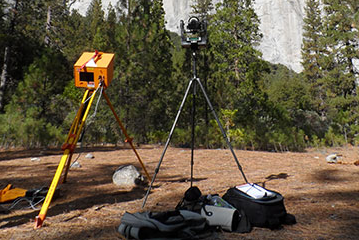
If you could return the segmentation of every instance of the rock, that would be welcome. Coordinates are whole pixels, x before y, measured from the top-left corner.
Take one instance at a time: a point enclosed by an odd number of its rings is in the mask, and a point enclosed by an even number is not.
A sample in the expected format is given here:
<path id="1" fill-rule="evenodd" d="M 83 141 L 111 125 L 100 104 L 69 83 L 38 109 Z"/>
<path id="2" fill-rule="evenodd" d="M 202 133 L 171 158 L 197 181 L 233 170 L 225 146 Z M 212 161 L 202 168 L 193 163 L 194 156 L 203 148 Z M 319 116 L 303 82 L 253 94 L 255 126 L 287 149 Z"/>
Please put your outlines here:
<path id="1" fill-rule="evenodd" d="M 338 163 L 338 158 L 340 157 L 336 154 L 331 154 L 326 157 L 326 162 L 329 163 Z"/>
<path id="2" fill-rule="evenodd" d="M 84 157 L 87 159 L 93 159 L 94 157 L 94 155 L 90 153 L 89 153 Z"/>
<path id="3" fill-rule="evenodd" d="M 76 161 L 72 163 L 70 167 L 71 168 L 81 168 L 81 164 L 77 161 Z"/>
<path id="4" fill-rule="evenodd" d="M 117 169 L 113 175 L 112 179 L 114 184 L 121 187 L 133 187 L 137 185 L 139 185 L 144 182 L 144 178 L 143 177 L 133 165 L 122 165 Z"/>

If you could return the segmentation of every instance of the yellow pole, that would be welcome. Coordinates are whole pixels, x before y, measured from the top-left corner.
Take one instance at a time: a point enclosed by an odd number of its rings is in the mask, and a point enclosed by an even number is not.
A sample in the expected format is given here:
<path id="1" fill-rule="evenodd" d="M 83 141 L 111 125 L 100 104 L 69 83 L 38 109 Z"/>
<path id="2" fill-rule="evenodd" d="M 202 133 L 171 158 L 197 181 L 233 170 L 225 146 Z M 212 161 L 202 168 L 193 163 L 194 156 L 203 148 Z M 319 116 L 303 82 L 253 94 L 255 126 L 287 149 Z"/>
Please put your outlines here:
<path id="1" fill-rule="evenodd" d="M 89 93 L 89 90 L 86 90 L 85 92 L 78 111 L 73 121 L 71 126 L 66 140 L 65 143 L 68 143 L 71 136 L 73 132 L 76 132 L 77 127 L 79 123 L 79 120 L 81 116 L 81 114 L 83 110 L 84 105 Z"/>
<path id="2" fill-rule="evenodd" d="M 81 116 L 82 111 L 80 111 L 83 107 L 84 102 L 88 93 L 88 89 L 85 93 L 80 109 L 77 114 L 72 125 L 71 130 L 68 135 L 66 143 L 65 142 L 66 148 L 62 157 L 59 164 L 47 194 L 39 214 L 35 219 L 35 224 L 34 229 L 37 229 L 41 227 L 46 217 L 47 211 L 51 202 L 53 196 L 66 163 L 69 157 L 71 157 L 74 150 L 80 134 L 83 127 L 96 93 L 94 91 L 84 114 L 79 128 L 78 126 L 80 122 L 79 120 Z M 73 133 L 72 131 L 77 131 Z"/>
<path id="3" fill-rule="evenodd" d="M 66 149 L 61 159 L 54 177 L 47 194 L 44 202 L 42 206 L 41 210 L 39 214 L 35 219 L 35 224 L 34 229 L 37 229 L 41 227 L 46 217 L 47 211 L 48 209 L 54 193 L 56 189 L 59 180 L 64 167 L 68 157 L 70 150 Z"/>
<path id="4" fill-rule="evenodd" d="M 76 133 L 79 125 L 81 116 L 83 112 L 83 109 L 84 107 L 89 94 L 91 91 L 87 89 L 85 92 L 85 93 L 81 102 L 80 108 L 79 109 L 70 129 L 68 139 L 69 139 L 72 134 L 70 133 Z M 67 179 L 67 177 L 73 154 L 72 154 L 73 152 L 72 151 L 67 161 L 65 172 L 63 176 L 62 184 L 63 183 L 65 183 Z M 63 149 L 67 147 L 65 146 L 64 146 Z M 76 140 L 75 145 L 77 142 Z M 79 135 L 81 133 L 80 131 Z M 90 106 L 92 105 L 87 105 Z"/>
<path id="5" fill-rule="evenodd" d="M 151 179 L 141 159 L 134 146 L 132 142 L 133 139 L 129 137 L 126 130 L 123 125 L 115 111 L 106 93 L 103 90 L 103 94 L 106 100 L 118 123 L 122 131 L 126 138 L 126 142 L 129 142 L 130 145 L 139 161 L 142 167 L 142 168 L 145 172 L 147 179 L 149 180 Z"/>

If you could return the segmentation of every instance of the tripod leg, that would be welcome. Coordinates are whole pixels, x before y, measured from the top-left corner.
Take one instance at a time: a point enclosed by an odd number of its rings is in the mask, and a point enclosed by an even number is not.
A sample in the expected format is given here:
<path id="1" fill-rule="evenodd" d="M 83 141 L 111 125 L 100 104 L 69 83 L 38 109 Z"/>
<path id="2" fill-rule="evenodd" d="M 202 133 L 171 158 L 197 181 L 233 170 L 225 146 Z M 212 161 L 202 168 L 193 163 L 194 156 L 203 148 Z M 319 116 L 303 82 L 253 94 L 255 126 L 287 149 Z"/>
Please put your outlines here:
<path id="1" fill-rule="evenodd" d="M 194 159 L 194 155 L 195 137 L 195 123 L 196 105 L 196 82 L 194 82 L 193 85 L 193 90 L 192 97 L 193 95 L 192 104 L 192 110 L 191 129 L 191 139 L 192 137 L 191 144 L 191 170 L 190 185 L 192 188 L 193 184 L 193 173 Z"/>
<path id="2" fill-rule="evenodd" d="M 54 194 L 62 173 L 65 167 L 66 162 L 69 162 L 71 158 L 77 142 L 89 112 L 90 108 L 95 96 L 95 91 L 92 95 L 84 113 L 84 115 L 82 111 L 84 102 L 86 97 L 88 93 L 88 89 L 85 93 L 84 97 L 79 110 L 74 120 L 65 143 L 63 146 L 64 153 L 61 159 L 53 179 L 50 186 L 44 202 L 41 209 L 39 215 L 35 219 L 35 224 L 34 229 L 37 229 L 41 227 L 46 217 L 47 211 L 51 202 L 52 198 Z"/>
<path id="3" fill-rule="evenodd" d="M 80 122 L 84 115 L 88 106 L 89 102 L 87 101 L 86 100 L 90 92 L 91 91 L 87 90 L 86 91 L 81 102 L 81 104 L 76 116 L 74 120 L 70 129 L 69 134 L 65 143 L 63 147 L 64 148 L 66 148 L 68 146 L 69 140 L 72 134 L 76 132 L 77 132 L 78 129 L 76 129 L 80 126 Z M 68 172 L 70 167 L 71 161 L 73 154 L 71 153 L 67 160 L 67 162 L 65 170 L 62 181 L 62 183 L 66 183 L 67 179 Z M 84 134 L 83 130 L 82 132 L 82 136 Z"/>
<path id="4" fill-rule="evenodd" d="M 106 93 L 104 91 L 103 94 L 105 98 L 107 103 L 114 115 L 122 131 L 126 138 L 126 140 L 130 145 L 139 161 L 145 173 L 147 178 L 150 179 L 150 177 L 141 159 L 134 146 L 132 142 L 132 138 L 129 137 L 125 128 L 120 120 L 113 107 L 113 106 L 110 101 Z"/>
<path id="5" fill-rule="evenodd" d="M 248 181 L 238 160 L 235 154 L 231 145 L 225 132 L 221 123 L 220 122 L 218 117 L 210 101 L 202 84 L 201 83 L 199 78 L 196 79 L 205 97 L 209 107 L 214 116 L 217 123 L 218 124 L 224 138 L 232 154 L 239 169 L 246 183 L 248 183 Z"/>
<path id="6" fill-rule="evenodd" d="M 145 205 L 149 194 L 151 190 L 153 184 L 159 171 L 161 163 L 162 163 L 163 159 L 173 134 L 175 128 L 184 105 L 188 95 L 189 91 L 194 80 L 193 78 L 189 83 L 184 96 L 181 104 L 177 114 L 174 122 L 171 129 L 167 140 L 163 151 L 157 166 L 156 168 L 150 184 L 145 196 L 142 207 L 143 209 Z"/>

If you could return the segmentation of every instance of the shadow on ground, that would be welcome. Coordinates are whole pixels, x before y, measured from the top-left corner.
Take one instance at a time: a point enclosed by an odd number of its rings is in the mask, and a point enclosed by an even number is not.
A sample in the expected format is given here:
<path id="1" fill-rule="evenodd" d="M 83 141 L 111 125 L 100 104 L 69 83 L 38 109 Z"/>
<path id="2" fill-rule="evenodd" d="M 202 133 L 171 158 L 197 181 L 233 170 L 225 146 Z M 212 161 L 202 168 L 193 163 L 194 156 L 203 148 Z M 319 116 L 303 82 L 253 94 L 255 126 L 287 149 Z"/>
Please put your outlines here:
<path id="1" fill-rule="evenodd" d="M 47 217 L 55 216 L 63 213 L 75 210 L 81 210 L 91 208 L 91 207 L 106 204 L 113 204 L 121 202 L 126 202 L 134 200 L 143 198 L 145 194 L 145 190 L 142 186 L 138 188 L 135 188 L 130 191 L 121 191 L 113 193 L 103 194 L 97 194 L 81 198 L 78 198 L 74 200 L 65 202 L 58 204 L 57 205 L 55 200 L 53 207 L 52 205 L 47 213 Z M 2 221 L 8 221 L 8 223 L 0 227 L 0 228 L 5 228 L 18 226 L 26 223 L 34 219 L 38 215 L 39 211 L 34 211 L 34 212 L 23 214 L 24 215 L 12 216 L 7 218 L 3 218 Z"/>
<path id="2" fill-rule="evenodd" d="M 62 148 L 60 147 L 56 147 L 58 148 L 50 148 L 42 149 L 44 148 L 28 149 L 18 149 L 1 151 L 0 154 L 0 161 L 5 160 L 11 160 L 21 158 L 27 158 L 32 157 L 30 158 L 39 157 L 53 155 L 62 155 L 64 151 L 60 149 Z M 126 145 L 118 146 L 106 146 L 84 147 L 77 147 L 74 152 L 74 154 L 82 153 L 95 152 L 107 152 L 119 150 L 124 149 L 131 149 L 130 145 L 124 144 Z"/>

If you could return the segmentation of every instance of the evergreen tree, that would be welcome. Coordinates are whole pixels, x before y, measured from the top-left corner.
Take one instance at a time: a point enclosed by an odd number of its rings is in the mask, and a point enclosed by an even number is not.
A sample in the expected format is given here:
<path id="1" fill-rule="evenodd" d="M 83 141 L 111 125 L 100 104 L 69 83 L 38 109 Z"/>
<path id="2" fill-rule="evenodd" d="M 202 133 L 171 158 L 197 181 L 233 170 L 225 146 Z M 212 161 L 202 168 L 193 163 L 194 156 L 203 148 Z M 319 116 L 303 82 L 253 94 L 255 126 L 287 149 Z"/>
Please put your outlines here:
<path id="1" fill-rule="evenodd" d="M 212 2 L 212 0 L 195 0 L 193 5 L 191 6 L 193 10 L 192 13 L 193 13 L 199 17 L 200 19 L 204 19 L 209 20 L 210 14 L 212 14 L 212 12 L 214 8 Z"/>
<path id="2" fill-rule="evenodd" d="M 82 52 L 90 51 L 91 45 L 91 41 L 89 27 L 87 24 L 86 17 L 81 16 L 76 10 L 73 10 L 69 16 L 64 27 L 64 47 L 62 50 L 70 63 L 75 63 L 77 59 L 78 59 Z"/>
<path id="3" fill-rule="evenodd" d="M 216 12 L 212 17 L 209 27 L 209 34 L 211 45 L 211 52 L 213 59 L 210 66 L 212 71 L 210 79 L 215 88 L 216 94 L 216 100 L 220 108 L 227 109 L 238 109 L 235 120 L 238 126 L 246 129 L 248 135 L 254 132 L 255 139 L 249 141 L 259 143 L 258 147 L 262 147 L 264 133 L 268 130 L 267 127 L 268 123 L 262 121 L 270 118 L 268 116 L 270 109 L 266 104 L 266 95 L 262 90 L 261 82 L 262 74 L 266 71 L 267 67 L 266 63 L 261 58 L 260 52 L 255 48 L 259 43 L 261 36 L 259 29 L 259 20 L 253 8 L 253 2 L 249 0 L 243 0 L 239 1 L 231 0 L 226 0 L 216 5 Z"/>
<path id="4" fill-rule="evenodd" d="M 307 81 L 310 85 L 310 92 L 312 99 L 312 103 L 315 111 L 321 116 L 322 122 L 320 125 L 325 126 L 327 106 L 325 93 L 325 89 L 323 85 L 323 78 L 324 76 L 322 64 L 324 58 L 329 53 L 324 42 L 324 29 L 322 21 L 322 14 L 320 8 L 320 2 L 317 0 L 307 0 L 305 9 L 306 15 L 304 19 L 304 27 L 302 51 L 302 59 L 303 73 Z M 316 136 L 322 137 L 326 129 L 322 127 L 316 127 Z M 309 135 L 308 130 L 307 133 Z"/>
<path id="5" fill-rule="evenodd" d="M 110 2 L 108 9 L 107 19 L 105 27 L 105 31 L 108 38 L 108 45 L 106 51 L 113 52 L 115 52 L 114 51 L 116 47 L 116 38 L 115 40 L 116 34 L 116 30 L 117 18 L 115 9 L 112 6 Z"/>
<path id="6" fill-rule="evenodd" d="M 348 133 L 351 127 L 355 125 L 356 120 L 356 110 L 358 106 L 357 86 L 356 85 L 357 74 L 352 60 L 359 58 L 359 54 L 357 50 L 359 45 L 357 30 L 354 23 L 359 7 L 359 2 L 354 1 L 324 0 L 325 19 L 324 23 L 326 27 L 325 30 L 325 43 L 329 52 L 324 58 L 322 65 L 324 71 L 323 84 L 326 91 L 326 95 L 328 104 L 327 116 L 335 133 L 344 135 L 344 139 L 348 140 Z M 355 133 L 351 133 L 353 136 Z"/>
<path id="7" fill-rule="evenodd" d="M 306 16 L 304 19 L 304 26 L 302 54 L 303 61 L 302 64 L 304 69 L 303 72 L 306 77 L 310 83 L 315 84 L 322 76 L 320 68 L 320 56 L 324 54 L 324 47 L 322 47 L 321 39 L 323 38 L 323 27 L 322 23 L 320 6 L 318 0 L 307 0 L 305 10 Z"/>
<path id="8" fill-rule="evenodd" d="M 252 1 L 248 0 L 235 1 L 233 0 L 224 0 L 223 2 L 216 5 L 216 12 L 213 16 L 209 26 L 211 46 L 211 52 L 214 58 L 211 67 L 213 71 L 212 76 L 212 80 L 216 87 L 217 94 L 217 99 L 221 107 L 228 107 L 233 108 L 232 96 L 236 96 L 247 87 L 248 90 L 253 89 L 254 85 L 247 81 L 254 81 L 254 79 L 250 79 L 248 73 L 254 65 L 259 62 L 260 52 L 254 48 L 258 44 L 261 37 L 259 30 L 259 20 L 254 11 Z"/>
<path id="9" fill-rule="evenodd" d="M 30 0 L 31 1 L 17 0 L 9 3 L 9 10 L 5 16 L 4 31 L 6 41 L 4 47 L 4 51 L 1 77 L 0 102 L 0 110 L 9 101 L 17 85 L 22 79 L 24 74 L 23 69 L 26 69 L 33 61 L 35 57 L 39 57 L 42 48 L 46 45 L 60 50 L 63 37 L 61 33 L 61 27 L 63 24 L 63 19 L 66 18 L 66 1 Z"/>
<path id="10" fill-rule="evenodd" d="M 169 108 L 171 104 L 171 94 L 173 83 L 171 80 L 172 67 L 171 56 L 171 44 L 169 34 L 165 28 L 163 4 L 160 0 L 149 1 L 141 0 L 129 0 L 127 1 L 122 1 L 122 10 L 118 27 L 116 40 L 119 46 L 116 52 L 119 57 L 118 70 L 120 83 L 116 88 L 120 96 L 118 105 L 123 110 L 125 124 L 130 128 L 131 132 L 138 134 L 138 140 L 146 140 L 146 134 L 156 130 L 154 129 L 162 130 L 166 128 L 168 124 L 166 117 Z"/>
<path id="11" fill-rule="evenodd" d="M 276 108 L 278 112 L 277 119 L 276 134 L 281 133 L 289 134 L 285 138 L 281 138 L 287 142 L 280 142 L 281 146 L 286 146 L 290 149 L 294 149 L 292 143 L 296 142 L 289 136 L 294 136 L 302 131 L 307 136 L 307 140 L 317 137 L 323 137 L 327 127 L 321 120 L 317 112 L 313 111 L 312 106 L 312 101 L 310 91 L 311 84 L 307 82 L 307 80 L 303 74 L 299 74 L 281 65 L 273 65 L 270 74 L 265 75 L 265 88 L 268 95 L 268 101 L 272 103 L 275 110 Z M 273 140 L 277 141 L 280 139 L 270 139 L 274 144 Z M 296 147 L 300 148 L 303 146 L 298 146 Z"/>
<path id="12" fill-rule="evenodd" d="M 107 52 L 110 45 L 109 44 L 109 39 L 107 34 L 106 27 L 105 14 L 102 8 L 102 1 L 100 0 L 92 0 L 92 1 L 88 9 L 86 16 L 86 20 L 88 21 L 88 26 L 87 24 L 88 30 L 90 35 L 91 49 L 94 50 L 96 49 L 100 51 Z"/>
<path id="13" fill-rule="evenodd" d="M 24 81 L 19 83 L 16 92 L 12 97 L 11 101 L 6 107 L 6 112 L 3 117 L 9 126 L 18 126 L 14 128 L 2 126 L 2 134 L 6 135 L 13 136 L 9 141 L 16 145 L 31 147 L 42 146 L 46 146 L 51 142 L 57 144 L 63 140 L 61 125 L 66 116 L 66 112 L 61 103 L 60 96 L 64 90 L 64 86 L 63 82 L 69 78 L 67 64 L 61 54 L 55 52 L 50 49 L 45 49 L 40 58 L 36 58 L 29 67 L 24 77 Z M 11 130 L 15 133 L 7 132 Z"/>

